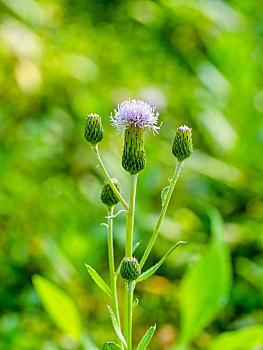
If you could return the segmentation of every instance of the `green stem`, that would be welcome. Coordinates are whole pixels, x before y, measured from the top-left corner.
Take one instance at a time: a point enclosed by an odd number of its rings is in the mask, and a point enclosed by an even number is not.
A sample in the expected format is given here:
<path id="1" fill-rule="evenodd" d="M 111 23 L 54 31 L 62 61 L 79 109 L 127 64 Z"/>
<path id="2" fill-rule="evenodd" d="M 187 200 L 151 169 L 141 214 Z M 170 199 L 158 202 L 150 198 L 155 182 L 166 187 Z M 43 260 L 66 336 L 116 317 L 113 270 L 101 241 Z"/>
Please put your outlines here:
<path id="1" fill-rule="evenodd" d="M 171 182 L 167 196 L 164 203 L 163 204 L 161 212 L 155 229 L 147 247 L 141 260 L 140 263 L 141 268 L 143 267 L 149 255 L 156 240 L 158 234 L 168 206 L 176 183 L 183 165 L 183 162 L 178 162 L 175 171 L 174 175 Z"/>
<path id="2" fill-rule="evenodd" d="M 99 153 L 98 146 L 97 144 L 95 147 L 91 146 L 92 149 L 94 153 L 98 163 L 106 179 L 110 185 L 113 191 L 127 211 L 129 209 L 128 205 L 120 193 L 114 185 L 103 163 Z"/>
<path id="3" fill-rule="evenodd" d="M 130 177 L 131 182 L 130 193 L 129 209 L 127 213 L 126 220 L 126 244 L 125 257 L 132 257 L 133 241 L 133 228 L 134 224 L 135 202 L 136 192 L 137 178 L 138 174 L 132 175 Z M 125 299 L 124 322 L 124 336 L 126 340 L 127 344 L 127 350 L 132 350 L 132 312 L 133 292 L 134 288 L 133 283 L 125 282 Z"/>
<path id="4" fill-rule="evenodd" d="M 114 257 L 113 236 L 113 220 L 112 218 L 108 218 L 108 251 L 109 265 L 110 277 L 112 296 L 112 301 L 114 313 L 119 326 L 121 328 L 120 321 L 117 294 L 117 286 L 116 288 L 117 277 L 115 271 Z M 108 208 L 108 217 L 113 217 L 114 208 L 113 206 Z"/>

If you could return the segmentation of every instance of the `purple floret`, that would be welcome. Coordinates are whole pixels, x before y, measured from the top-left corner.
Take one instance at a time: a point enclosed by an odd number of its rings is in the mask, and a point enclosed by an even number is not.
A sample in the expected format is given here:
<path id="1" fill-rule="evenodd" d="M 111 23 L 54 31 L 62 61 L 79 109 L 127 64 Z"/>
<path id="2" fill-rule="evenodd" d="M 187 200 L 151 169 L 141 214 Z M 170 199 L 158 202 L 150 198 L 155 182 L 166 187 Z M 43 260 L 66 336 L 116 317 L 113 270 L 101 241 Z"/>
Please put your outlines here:
<path id="1" fill-rule="evenodd" d="M 129 99 L 118 105 L 118 109 L 114 109 L 114 116 L 111 114 L 112 125 L 119 131 L 118 135 L 119 134 L 124 132 L 130 124 L 134 124 L 134 126 L 142 128 L 146 127 L 154 133 L 157 132 L 158 134 L 158 130 L 161 127 L 157 125 L 159 113 L 155 109 L 157 108 L 151 106 L 143 101 L 138 101 L 134 99 L 132 100 Z"/>

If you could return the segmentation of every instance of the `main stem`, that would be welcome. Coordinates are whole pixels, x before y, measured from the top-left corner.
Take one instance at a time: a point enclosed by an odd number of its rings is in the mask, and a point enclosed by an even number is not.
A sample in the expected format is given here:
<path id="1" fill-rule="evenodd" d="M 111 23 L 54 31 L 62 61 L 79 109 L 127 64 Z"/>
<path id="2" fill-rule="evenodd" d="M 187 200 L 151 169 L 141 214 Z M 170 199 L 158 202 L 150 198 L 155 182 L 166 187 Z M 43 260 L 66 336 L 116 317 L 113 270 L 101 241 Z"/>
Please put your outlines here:
<path id="1" fill-rule="evenodd" d="M 133 241 L 134 214 L 135 212 L 135 202 L 136 192 L 137 178 L 138 174 L 130 176 L 130 193 L 129 210 L 127 211 L 126 222 L 126 244 L 125 257 L 132 257 Z M 133 282 L 129 282 L 125 281 L 125 299 L 124 322 L 124 336 L 126 340 L 127 344 L 127 350 L 132 350 L 132 314 L 133 292 L 134 289 Z"/>
<path id="2" fill-rule="evenodd" d="M 103 163 L 99 153 L 98 146 L 98 145 L 94 146 L 91 146 L 92 149 L 94 153 L 98 163 L 106 179 L 111 187 L 111 188 L 124 207 L 127 211 L 129 209 L 128 205 L 117 189 L 112 182 L 112 181 Z"/>
<path id="3" fill-rule="evenodd" d="M 117 282 L 115 270 L 114 257 L 113 236 L 113 218 L 112 218 L 114 210 L 114 206 L 108 208 L 108 254 L 109 262 L 110 280 L 111 284 L 112 300 L 113 308 L 115 316 L 119 326 L 120 328 L 120 320 L 118 306 L 117 291 L 116 282 Z"/>
<path id="4" fill-rule="evenodd" d="M 175 171 L 174 175 L 171 182 L 167 196 L 164 203 L 155 229 L 147 247 L 141 260 L 140 265 L 141 269 L 143 267 L 149 255 L 156 240 L 158 234 L 168 206 L 176 183 L 180 173 L 183 165 L 183 160 L 182 162 L 178 162 Z"/>

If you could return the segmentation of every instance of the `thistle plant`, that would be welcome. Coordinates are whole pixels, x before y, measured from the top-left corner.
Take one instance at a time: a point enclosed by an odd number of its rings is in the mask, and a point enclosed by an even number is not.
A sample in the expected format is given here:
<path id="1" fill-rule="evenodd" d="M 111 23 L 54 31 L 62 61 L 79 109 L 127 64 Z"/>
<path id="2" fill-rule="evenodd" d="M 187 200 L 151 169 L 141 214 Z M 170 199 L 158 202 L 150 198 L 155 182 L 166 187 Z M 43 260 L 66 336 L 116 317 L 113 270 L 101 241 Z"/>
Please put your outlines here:
<path id="1" fill-rule="evenodd" d="M 133 350 L 132 335 L 132 316 L 133 310 L 137 305 L 137 298 L 134 302 L 134 291 L 137 284 L 151 277 L 177 247 L 184 242 L 180 241 L 175 244 L 158 263 L 147 270 L 143 271 L 144 264 L 150 254 L 158 235 L 173 192 L 184 162 L 192 153 L 192 136 L 191 129 L 184 125 L 176 130 L 172 146 L 172 153 L 177 159 L 174 175 L 169 179 L 170 185 L 161 192 L 161 211 L 155 228 L 139 263 L 133 255 L 133 234 L 137 180 L 139 172 L 143 170 L 146 164 L 144 144 L 144 134 L 147 129 L 158 134 L 160 127 L 158 123 L 159 112 L 143 101 L 129 100 L 120 104 L 111 116 L 112 125 L 118 130 L 118 135 L 122 133 L 124 141 L 122 157 L 122 166 L 130 175 L 130 192 L 128 204 L 122 196 L 118 179 L 111 178 L 105 167 L 99 153 L 98 144 L 103 138 L 103 129 L 100 116 L 96 114 L 89 114 L 86 119 L 84 136 L 90 144 L 100 168 L 106 181 L 101 191 L 101 201 L 107 208 L 106 224 L 108 236 L 108 251 L 110 286 L 103 280 L 91 266 L 86 265 L 89 273 L 97 285 L 111 298 L 111 306 L 108 306 L 113 325 L 117 336 L 117 344 L 112 342 L 105 342 L 102 349 L 120 349 Z M 125 253 L 120 266 L 116 269 L 114 257 L 113 234 L 113 221 L 123 211 L 126 215 L 126 240 Z M 124 317 L 122 323 L 119 311 L 119 303 L 116 284 L 119 273 L 125 283 Z M 155 330 L 153 325 L 146 333 L 136 348 L 138 350 L 146 349 Z M 119 201 L 124 208 L 115 214 L 114 207 Z"/>

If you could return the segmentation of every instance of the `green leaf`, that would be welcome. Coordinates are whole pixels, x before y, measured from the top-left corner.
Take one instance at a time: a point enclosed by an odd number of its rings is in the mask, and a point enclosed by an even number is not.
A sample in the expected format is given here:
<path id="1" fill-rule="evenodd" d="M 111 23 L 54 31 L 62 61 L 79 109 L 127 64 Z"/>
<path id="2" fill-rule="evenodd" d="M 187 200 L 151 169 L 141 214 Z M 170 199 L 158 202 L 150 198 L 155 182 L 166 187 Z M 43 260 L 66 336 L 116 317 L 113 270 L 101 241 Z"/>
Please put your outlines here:
<path id="1" fill-rule="evenodd" d="M 62 290 L 45 278 L 39 275 L 34 275 L 32 279 L 35 288 L 37 292 L 42 303 L 49 315 L 56 324 L 63 332 L 71 335 L 76 339 L 80 338 L 82 331 L 82 326 L 80 316 L 76 306 L 71 297 Z"/>
<path id="2" fill-rule="evenodd" d="M 120 350 L 120 347 L 114 343 L 110 342 L 106 342 L 108 343 L 104 343 L 102 349 L 103 350 Z"/>
<path id="3" fill-rule="evenodd" d="M 242 329 L 234 331 L 223 333 L 216 338 L 215 339 L 212 344 L 209 348 L 209 350 L 245 350 L 254 348 L 257 345 L 262 345 L 263 341 L 263 325 L 258 325 L 250 328 Z"/>
<path id="4" fill-rule="evenodd" d="M 126 348 L 127 346 L 127 345 L 123 335 L 117 321 L 114 313 L 111 307 L 109 305 L 108 307 L 112 321 L 114 329 L 117 335 L 120 340 L 124 345 Z"/>
<path id="5" fill-rule="evenodd" d="M 143 273 L 137 278 L 135 282 L 140 282 L 145 280 L 154 274 L 157 270 L 165 261 L 174 250 L 180 245 L 185 243 L 187 242 L 180 241 L 176 243 L 168 252 L 157 264 L 153 266 Z"/>
<path id="6" fill-rule="evenodd" d="M 216 312 L 226 302 L 230 290 L 231 278 L 231 267 L 229 254 L 223 240 L 223 223 L 220 214 L 215 210 L 209 212 L 211 225 L 212 237 L 211 242 L 206 251 L 198 262 L 188 270 L 181 284 L 179 292 L 179 300 L 181 319 L 181 334 L 178 342 L 183 345 L 188 344 L 203 328 L 207 326 L 214 316 Z"/>
<path id="7" fill-rule="evenodd" d="M 164 188 L 161 193 L 162 206 L 163 206 L 168 194 L 170 187 L 171 186 L 168 186 Z"/>
<path id="8" fill-rule="evenodd" d="M 137 307 L 139 303 L 139 299 L 137 298 L 136 298 L 133 303 L 132 305 L 132 309 L 135 309 Z"/>
<path id="9" fill-rule="evenodd" d="M 99 288 L 102 290 L 111 298 L 112 293 L 109 287 L 106 283 L 92 267 L 86 264 L 85 265 L 90 275 Z"/>
<path id="10" fill-rule="evenodd" d="M 151 327 L 146 333 L 140 342 L 136 350 L 145 350 L 147 347 L 155 331 L 156 327 L 156 325 L 155 325 Z"/>

